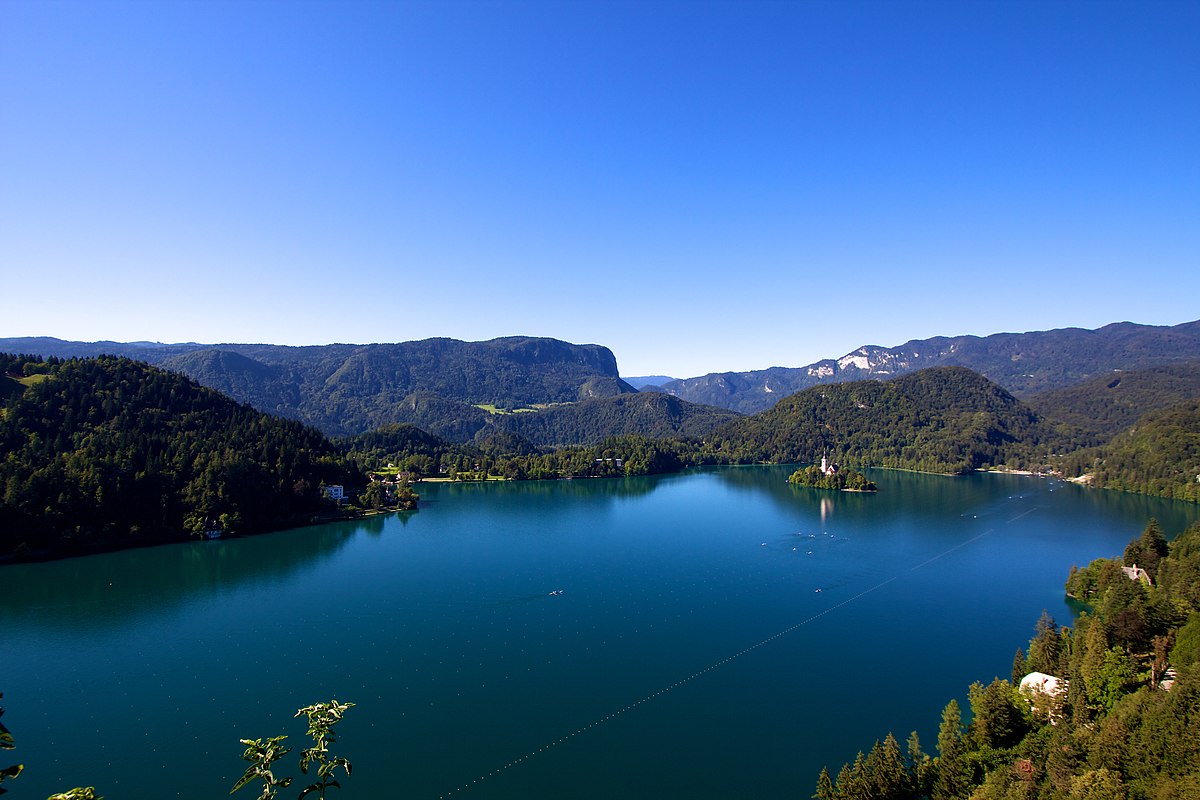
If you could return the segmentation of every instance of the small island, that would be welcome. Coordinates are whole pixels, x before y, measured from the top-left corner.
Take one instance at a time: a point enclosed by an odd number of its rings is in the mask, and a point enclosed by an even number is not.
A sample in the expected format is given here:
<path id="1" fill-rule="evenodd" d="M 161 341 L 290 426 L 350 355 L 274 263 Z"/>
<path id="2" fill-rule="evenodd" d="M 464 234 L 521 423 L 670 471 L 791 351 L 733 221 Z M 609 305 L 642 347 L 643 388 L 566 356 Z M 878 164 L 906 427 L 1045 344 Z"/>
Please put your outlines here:
<path id="1" fill-rule="evenodd" d="M 877 491 L 878 486 L 861 473 L 851 470 L 842 471 L 836 464 L 830 462 L 827 456 L 823 456 L 820 464 L 798 469 L 789 476 L 788 480 L 790 484 L 831 490 L 871 492 Z"/>

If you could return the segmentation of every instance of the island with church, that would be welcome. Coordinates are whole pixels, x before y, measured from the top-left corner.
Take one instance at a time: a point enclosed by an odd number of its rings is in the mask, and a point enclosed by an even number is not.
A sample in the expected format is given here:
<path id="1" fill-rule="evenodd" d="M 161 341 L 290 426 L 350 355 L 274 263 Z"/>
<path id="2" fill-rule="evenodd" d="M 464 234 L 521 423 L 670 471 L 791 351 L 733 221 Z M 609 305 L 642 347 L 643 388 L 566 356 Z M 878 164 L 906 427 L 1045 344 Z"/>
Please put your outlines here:
<path id="1" fill-rule="evenodd" d="M 822 489 L 848 491 L 874 492 L 879 488 L 863 474 L 853 470 L 843 470 L 835 463 L 829 460 L 828 454 L 824 453 L 819 464 L 797 469 L 787 478 L 790 484 Z"/>

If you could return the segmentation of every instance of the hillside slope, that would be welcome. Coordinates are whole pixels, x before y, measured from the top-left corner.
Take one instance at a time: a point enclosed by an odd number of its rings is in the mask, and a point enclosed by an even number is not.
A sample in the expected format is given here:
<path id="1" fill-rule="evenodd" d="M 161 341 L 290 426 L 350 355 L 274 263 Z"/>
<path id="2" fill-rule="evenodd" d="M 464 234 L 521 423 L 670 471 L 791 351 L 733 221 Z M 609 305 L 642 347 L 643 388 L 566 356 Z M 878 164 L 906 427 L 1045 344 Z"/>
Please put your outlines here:
<path id="1" fill-rule="evenodd" d="M 177 540 L 214 523 L 243 532 L 277 529 L 306 519 L 324 507 L 320 484 L 358 484 L 363 479 L 321 433 L 300 423 L 271 417 L 198 385 L 181 375 L 122 358 L 104 357 L 53 364 L 27 365 L 4 359 L 4 370 L 33 368 L 46 378 L 29 384 L 19 396 L 10 398 L 0 421 L 0 555 L 54 555 Z"/>
<path id="2" fill-rule="evenodd" d="M 1094 486 L 1130 491 L 1195 502 L 1200 502 L 1200 400 L 1192 400 L 1147 414 L 1134 425 L 1101 447 L 1074 453 L 1062 459 L 1063 471 L 1072 476 L 1091 475 L 1090 481 Z"/>
<path id="3" fill-rule="evenodd" d="M 810 388 L 782 400 L 774 408 L 720 428 L 707 439 L 710 449 L 720 456 L 744 461 L 813 462 L 827 451 L 834 460 L 845 465 L 876 466 L 951 473 L 998 465 L 1022 466 L 1040 453 L 1040 447 L 1054 435 L 1030 409 L 996 384 L 962 367 L 935 367 L 888 381 L 868 380 Z"/>
<path id="4" fill-rule="evenodd" d="M 1037 394 L 1025 399 L 1031 408 L 1049 421 L 1071 427 L 1084 436 L 1081 444 L 1091 445 L 1104 442 L 1133 425 L 1147 413 L 1160 410 L 1191 400 L 1200 399 L 1200 360 L 1140 370 L 1110 372 L 1096 378 L 1065 388 Z"/>
<path id="5" fill-rule="evenodd" d="M 495 418 L 493 423 L 496 429 L 516 434 L 539 446 L 593 445 L 612 437 L 639 435 L 657 439 L 703 437 L 740 416 L 728 410 L 691 403 L 662 393 L 639 393 L 593 399 L 574 404 L 556 407 L 534 413 L 513 414 Z"/>

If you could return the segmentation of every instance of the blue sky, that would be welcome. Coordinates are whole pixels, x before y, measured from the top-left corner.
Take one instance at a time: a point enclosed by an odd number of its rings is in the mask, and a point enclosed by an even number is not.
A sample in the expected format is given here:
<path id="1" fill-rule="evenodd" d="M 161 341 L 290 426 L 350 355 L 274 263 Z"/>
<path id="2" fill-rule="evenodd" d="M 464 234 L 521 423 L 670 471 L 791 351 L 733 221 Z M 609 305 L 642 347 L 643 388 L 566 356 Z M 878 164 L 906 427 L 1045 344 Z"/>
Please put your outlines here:
<path id="1" fill-rule="evenodd" d="M 867 344 L 896 345 L 913 338 L 1133 322 L 1176 325 L 1200 314 L 1200 3 L 1030 2 L 222 2 L 5 0 L 0 15 L 0 336 L 298 344 L 535 335 L 610 346 L 624 375 L 702 373 L 805 364 Z"/>

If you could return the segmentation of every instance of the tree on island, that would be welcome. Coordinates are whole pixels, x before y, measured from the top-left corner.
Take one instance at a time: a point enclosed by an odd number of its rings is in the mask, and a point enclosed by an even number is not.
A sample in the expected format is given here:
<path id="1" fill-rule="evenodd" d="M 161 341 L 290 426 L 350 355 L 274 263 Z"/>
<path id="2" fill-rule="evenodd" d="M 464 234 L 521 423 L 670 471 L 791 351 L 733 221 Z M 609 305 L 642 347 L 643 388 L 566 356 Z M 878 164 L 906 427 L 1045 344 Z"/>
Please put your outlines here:
<path id="1" fill-rule="evenodd" d="M 831 473 L 822 471 L 817 465 L 798 469 L 787 480 L 791 484 L 824 489 L 875 492 L 878 486 L 861 473 L 851 470 L 840 471 Z"/>

